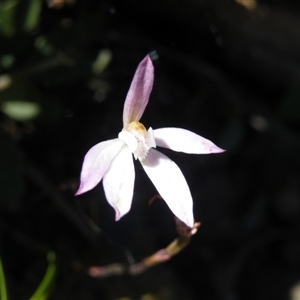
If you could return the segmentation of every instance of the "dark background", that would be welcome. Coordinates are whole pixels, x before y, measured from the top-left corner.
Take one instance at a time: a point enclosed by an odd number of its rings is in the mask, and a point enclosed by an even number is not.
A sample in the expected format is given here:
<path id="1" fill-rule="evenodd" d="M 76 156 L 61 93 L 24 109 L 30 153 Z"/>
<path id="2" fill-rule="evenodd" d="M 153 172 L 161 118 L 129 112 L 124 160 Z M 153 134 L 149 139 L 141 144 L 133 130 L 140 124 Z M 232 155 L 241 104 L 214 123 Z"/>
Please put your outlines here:
<path id="1" fill-rule="evenodd" d="M 0 251 L 5 271 L 10 299 L 28 299 L 40 282 L 47 267 L 47 252 L 56 252 L 57 275 L 49 299 L 125 299 L 156 300 L 183 299 L 268 300 L 295 299 L 295 291 L 300 282 L 300 173 L 300 138 L 300 2 L 292 0 L 224 1 L 219 0 L 153 1 L 67 0 L 41 2 L 40 11 L 28 12 L 28 7 L 38 0 L 22 1 L 5 10 L 8 0 L 0 2 L 0 109 Z M 195 131 L 228 151 L 224 154 L 208 155 L 190 155 L 161 150 L 179 165 L 189 184 L 194 200 L 195 220 L 203 223 L 188 247 L 170 261 L 136 277 L 120 276 L 98 279 L 89 277 L 82 268 L 87 266 L 137 262 L 170 243 L 176 236 L 173 216 L 164 202 L 157 200 L 149 207 L 148 202 L 157 192 L 137 161 L 135 191 L 131 212 L 115 224 L 113 210 L 106 201 L 101 184 L 88 193 L 75 197 L 83 158 L 88 149 L 98 142 L 115 137 L 122 128 L 123 103 L 136 67 L 145 55 L 154 51 L 159 55 L 155 62 L 155 81 L 149 104 L 142 119 L 146 127 L 180 127 Z M 10 105 L 24 111 L 29 101 L 37 111 L 20 117 L 13 112 Z M 96 61 L 104 66 L 95 68 Z"/>

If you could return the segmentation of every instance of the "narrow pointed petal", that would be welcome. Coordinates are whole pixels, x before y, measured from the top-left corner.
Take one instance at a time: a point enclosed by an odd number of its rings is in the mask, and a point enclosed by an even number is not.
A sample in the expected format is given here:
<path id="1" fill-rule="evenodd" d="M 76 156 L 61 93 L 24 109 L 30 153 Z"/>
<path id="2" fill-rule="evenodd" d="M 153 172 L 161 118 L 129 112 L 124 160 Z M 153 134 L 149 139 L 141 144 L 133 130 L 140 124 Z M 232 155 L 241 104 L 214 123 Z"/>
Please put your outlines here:
<path id="1" fill-rule="evenodd" d="M 107 170 L 110 166 L 113 159 L 121 149 L 124 143 L 118 139 L 113 139 L 111 140 L 105 141 L 97 144 L 90 149 L 85 156 L 82 168 L 80 179 L 80 186 L 75 195 L 79 195 L 90 190 L 96 186 L 101 180 Z"/>
<path id="2" fill-rule="evenodd" d="M 180 128 L 162 128 L 154 130 L 155 139 L 157 146 L 158 146 L 170 149 L 174 151 L 182 152 L 190 154 L 201 154 L 220 153 L 226 151 L 220 148 L 213 143 L 211 141 L 200 136 L 191 131 Z"/>
<path id="3" fill-rule="evenodd" d="M 135 173 L 133 161 L 132 154 L 127 145 L 124 145 L 119 153 L 115 157 L 111 163 L 110 167 L 104 176 L 103 180 L 103 184 L 105 193 L 107 200 L 111 206 L 115 209 L 116 215 L 115 219 L 117 221 L 130 210 L 132 201 L 135 177 Z"/>
<path id="4" fill-rule="evenodd" d="M 141 160 L 141 163 L 145 171 L 161 196 L 165 201 L 175 216 L 178 218 L 188 226 L 192 228 L 194 224 L 192 196 L 184 176 L 178 166 L 173 161 L 163 154 L 151 148 L 148 153 L 145 159 Z"/>
<path id="5" fill-rule="evenodd" d="M 147 55 L 141 62 L 138 67 L 136 71 L 129 90 L 124 104 L 123 117 L 123 122 L 124 128 L 128 124 L 133 121 L 139 121 L 147 105 L 151 91 L 153 86 L 154 76 L 154 68 L 150 57 Z"/>

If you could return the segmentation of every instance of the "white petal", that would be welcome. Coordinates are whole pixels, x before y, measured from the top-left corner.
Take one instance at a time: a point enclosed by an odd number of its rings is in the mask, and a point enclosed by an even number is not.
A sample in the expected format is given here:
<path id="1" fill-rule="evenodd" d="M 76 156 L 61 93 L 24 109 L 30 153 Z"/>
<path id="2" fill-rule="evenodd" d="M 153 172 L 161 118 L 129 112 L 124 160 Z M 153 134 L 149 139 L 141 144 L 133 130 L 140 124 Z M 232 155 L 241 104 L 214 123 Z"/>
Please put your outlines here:
<path id="1" fill-rule="evenodd" d="M 220 153 L 226 151 L 220 148 L 213 143 L 209 140 L 204 138 L 197 134 L 188 130 L 180 128 L 162 128 L 154 130 L 155 139 L 158 146 L 170 149 L 174 151 L 183 152 L 191 154 L 199 154 Z"/>
<path id="2" fill-rule="evenodd" d="M 157 190 L 169 207 L 175 216 L 177 217 L 189 227 L 193 227 L 194 223 L 193 210 L 193 204 L 191 194 L 185 178 L 177 165 L 165 155 L 151 148 L 148 153 L 145 159 L 140 161 L 145 171 L 155 186 Z"/>
<path id="3" fill-rule="evenodd" d="M 103 185 L 107 200 L 111 206 L 115 209 L 116 215 L 116 221 L 117 221 L 130 210 L 132 201 L 134 184 L 135 174 L 134 166 L 132 156 L 132 154 L 127 145 L 124 145 L 120 152 L 116 155 L 111 164 L 103 179 Z"/>
<path id="4" fill-rule="evenodd" d="M 116 155 L 121 149 L 124 143 L 118 139 L 113 139 L 111 140 L 105 141 L 97 144 L 90 149 L 85 156 L 82 168 L 80 182 L 80 186 L 75 195 L 79 195 L 94 188 L 101 180 L 103 176 L 109 167 L 113 159 Z"/>
<path id="5" fill-rule="evenodd" d="M 138 144 L 137 140 L 133 134 L 127 131 L 121 131 L 118 135 L 119 139 L 120 139 L 126 143 L 129 148 L 129 150 L 133 153 L 135 152 L 138 146 Z"/>

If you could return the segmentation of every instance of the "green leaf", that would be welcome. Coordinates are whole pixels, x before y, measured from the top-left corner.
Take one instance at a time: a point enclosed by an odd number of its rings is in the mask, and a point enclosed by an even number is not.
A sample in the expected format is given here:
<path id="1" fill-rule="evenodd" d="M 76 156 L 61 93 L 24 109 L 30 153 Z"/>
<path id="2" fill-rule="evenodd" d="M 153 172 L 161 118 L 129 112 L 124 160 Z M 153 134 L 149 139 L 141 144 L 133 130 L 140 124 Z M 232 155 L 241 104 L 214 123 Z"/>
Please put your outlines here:
<path id="1" fill-rule="evenodd" d="M 16 0 L 8 0 L 0 4 L 0 22 L 1 26 L 0 27 L 0 31 L 3 35 L 8 36 L 12 36 L 15 32 L 15 22 L 14 18 L 16 6 L 19 2 Z"/>
<path id="2" fill-rule="evenodd" d="M 1 110 L 7 115 L 11 118 L 18 121 L 28 121 L 33 119 L 40 114 L 40 105 L 37 103 L 27 101 L 17 100 L 10 100 L 12 101 L 3 102 L 1 106 Z"/>
<path id="3" fill-rule="evenodd" d="M 28 121 L 33 119 L 39 115 L 41 110 L 40 99 L 39 92 L 34 82 L 29 79 L 22 76 L 15 76 L 11 77 L 4 74 L 0 76 L 0 109 L 7 115 L 11 118 L 18 121 Z"/>
<path id="4" fill-rule="evenodd" d="M 56 266 L 55 261 L 56 257 L 54 252 L 49 252 L 47 258 L 49 263 L 45 274 L 40 284 L 37 289 L 34 293 L 30 298 L 29 300 L 45 300 L 48 298 L 50 291 L 52 285 L 54 281 L 56 273 Z"/>
<path id="5" fill-rule="evenodd" d="M 104 71 L 111 61 L 112 59 L 112 54 L 110 50 L 108 49 L 102 49 L 99 53 L 96 60 L 95 61 L 92 66 L 92 71 L 95 75 L 99 75 Z"/>
<path id="6" fill-rule="evenodd" d="M 28 5 L 28 9 L 26 17 L 23 28 L 24 28 L 25 31 L 29 32 L 35 29 L 38 25 L 40 21 L 40 16 L 42 4 L 42 1 L 40 0 L 31 0 Z"/>

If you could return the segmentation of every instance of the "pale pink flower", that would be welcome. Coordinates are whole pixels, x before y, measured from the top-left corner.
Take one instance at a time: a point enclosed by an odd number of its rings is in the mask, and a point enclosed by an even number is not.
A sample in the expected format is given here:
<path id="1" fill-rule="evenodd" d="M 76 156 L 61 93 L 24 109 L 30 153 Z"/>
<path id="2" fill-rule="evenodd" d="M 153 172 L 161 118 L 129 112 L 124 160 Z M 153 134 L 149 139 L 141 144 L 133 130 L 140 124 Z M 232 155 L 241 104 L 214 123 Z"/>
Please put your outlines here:
<path id="1" fill-rule="evenodd" d="M 169 158 L 155 149 L 157 146 L 191 154 L 200 154 L 219 153 L 225 151 L 208 140 L 188 130 L 170 127 L 153 130 L 151 126 L 147 131 L 143 124 L 139 122 L 147 105 L 154 81 L 154 68 L 150 57 L 146 56 L 139 65 L 136 71 L 125 101 L 123 113 L 123 128 L 116 139 L 101 142 L 92 147 L 85 156 L 82 168 L 80 186 L 76 194 L 76 196 L 92 189 L 103 179 L 104 190 L 108 202 L 115 209 L 117 221 L 130 210 L 133 196 L 135 172 L 132 155 L 139 161 L 152 182 L 173 213 L 177 217 L 188 226 L 192 228 L 194 224 L 192 197 L 186 180 L 178 166 Z"/>

